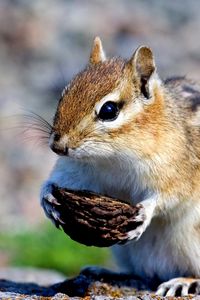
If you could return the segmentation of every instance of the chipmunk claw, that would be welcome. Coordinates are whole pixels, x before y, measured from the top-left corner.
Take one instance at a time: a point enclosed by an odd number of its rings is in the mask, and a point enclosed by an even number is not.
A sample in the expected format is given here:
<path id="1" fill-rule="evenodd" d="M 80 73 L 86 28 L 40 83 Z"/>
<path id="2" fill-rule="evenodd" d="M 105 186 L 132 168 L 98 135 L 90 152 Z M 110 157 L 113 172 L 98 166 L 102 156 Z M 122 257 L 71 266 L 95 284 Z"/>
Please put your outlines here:
<path id="1" fill-rule="evenodd" d="M 157 296 L 186 296 L 190 294 L 200 295 L 200 279 L 186 278 L 175 278 L 163 283 L 160 285 L 159 286 L 156 293 Z"/>
<path id="2" fill-rule="evenodd" d="M 65 224 L 65 222 L 61 219 L 59 211 L 56 208 L 56 207 L 61 205 L 54 196 L 50 193 L 49 193 L 45 195 L 41 198 L 41 204 L 46 215 L 52 222 L 57 228 L 59 228 L 61 224 Z"/>
<path id="3" fill-rule="evenodd" d="M 65 223 L 60 217 L 60 213 L 58 211 L 54 210 L 51 211 L 53 212 L 51 212 L 54 219 L 60 223 L 62 224 L 66 224 Z"/>
<path id="4" fill-rule="evenodd" d="M 146 229 L 149 223 L 145 210 L 145 207 L 141 204 L 137 204 L 139 205 L 136 205 L 139 209 L 136 216 L 135 215 L 134 221 L 139 224 L 138 225 L 134 230 L 132 230 L 127 233 L 128 237 L 128 240 L 135 240 L 137 241 L 141 236 Z"/>
<path id="5" fill-rule="evenodd" d="M 51 194 L 50 193 L 45 196 L 47 197 L 45 197 L 48 202 L 54 205 L 60 206 L 62 204 L 60 203 L 59 203 L 55 197 Z"/>

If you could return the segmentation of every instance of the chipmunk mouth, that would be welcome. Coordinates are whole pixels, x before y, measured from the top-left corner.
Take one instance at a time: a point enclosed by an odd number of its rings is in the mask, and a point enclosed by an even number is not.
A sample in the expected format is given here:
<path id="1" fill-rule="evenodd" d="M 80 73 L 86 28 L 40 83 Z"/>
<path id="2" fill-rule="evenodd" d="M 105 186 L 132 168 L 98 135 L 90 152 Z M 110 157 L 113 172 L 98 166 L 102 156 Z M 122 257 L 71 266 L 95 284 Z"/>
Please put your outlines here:
<path id="1" fill-rule="evenodd" d="M 92 159 L 93 156 L 94 158 L 94 152 L 93 154 L 82 146 L 81 146 L 77 148 L 69 148 L 68 150 L 68 154 L 67 156 L 74 159 L 81 160 L 88 160 Z"/>
<path id="2" fill-rule="evenodd" d="M 69 148 L 68 151 L 68 155 L 70 158 L 79 159 L 83 158 L 83 154 L 82 156 L 81 153 L 75 149 Z"/>
<path id="3" fill-rule="evenodd" d="M 75 159 L 79 160 L 83 160 L 89 162 L 95 163 L 96 162 L 104 162 L 110 163 L 108 162 L 113 161 L 114 157 L 116 160 L 116 154 L 112 148 L 107 145 L 103 145 L 102 143 L 90 141 L 85 141 L 87 142 L 84 142 L 79 146 L 75 148 L 69 148 L 68 151 L 68 156 Z"/>
<path id="4" fill-rule="evenodd" d="M 109 159 L 114 156 L 115 156 L 113 149 L 106 144 L 102 142 L 98 141 L 86 140 L 88 141 L 83 141 L 78 145 L 74 147 L 73 147 L 71 142 L 70 144 L 70 140 L 65 137 L 59 137 L 54 133 L 52 133 L 52 134 L 49 141 L 49 145 L 50 149 L 58 155 L 61 156 L 65 156 L 74 159 L 87 161 L 102 160 Z"/>

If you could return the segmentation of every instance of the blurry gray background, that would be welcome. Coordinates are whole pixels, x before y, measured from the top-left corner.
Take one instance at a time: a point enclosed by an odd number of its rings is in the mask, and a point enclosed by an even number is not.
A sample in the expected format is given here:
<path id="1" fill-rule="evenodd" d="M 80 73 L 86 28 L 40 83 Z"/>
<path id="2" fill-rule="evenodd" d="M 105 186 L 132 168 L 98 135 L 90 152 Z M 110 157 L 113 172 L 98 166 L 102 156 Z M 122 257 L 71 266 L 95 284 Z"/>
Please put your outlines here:
<path id="1" fill-rule="evenodd" d="M 20 0 L 0 0 L 0 143 L 0 232 L 17 232 L 16 233 L 35 228 L 42 222 L 47 222 L 39 205 L 39 191 L 41 183 L 47 176 L 56 157 L 46 146 L 40 147 L 36 134 L 27 133 L 21 134 L 24 128 L 17 128 L 13 115 L 24 113 L 24 109 L 36 112 L 50 121 L 54 114 L 56 105 L 62 90 L 72 76 L 84 67 L 87 62 L 93 38 L 98 35 L 101 37 L 107 56 L 120 55 L 128 58 L 139 44 L 149 45 L 154 51 L 160 77 L 179 74 L 200 80 L 200 37 L 200 0 L 175 0 L 171 1 L 153 0 L 126 0 L 122 1 L 114 0 L 105 1 L 68 0 L 36 0 L 32 1 Z M 10 261 L 4 248 L 0 253 L 1 263 L 6 265 Z"/>

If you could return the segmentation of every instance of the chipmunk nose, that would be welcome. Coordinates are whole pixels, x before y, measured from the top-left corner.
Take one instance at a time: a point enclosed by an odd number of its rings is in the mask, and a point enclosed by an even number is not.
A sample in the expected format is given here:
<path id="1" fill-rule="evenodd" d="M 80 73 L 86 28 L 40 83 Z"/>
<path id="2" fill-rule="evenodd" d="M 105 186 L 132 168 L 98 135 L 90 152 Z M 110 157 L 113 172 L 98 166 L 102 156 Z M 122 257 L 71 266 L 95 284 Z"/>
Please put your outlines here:
<path id="1" fill-rule="evenodd" d="M 55 133 L 54 133 L 51 139 L 50 138 L 50 142 L 49 145 L 52 151 L 59 155 L 68 155 L 68 148 L 61 140 L 61 136 L 59 134 Z"/>
<path id="2" fill-rule="evenodd" d="M 58 143 L 54 143 L 50 145 L 51 150 L 57 154 L 60 155 L 68 155 L 68 149 L 65 145 L 64 147 L 57 144 Z"/>

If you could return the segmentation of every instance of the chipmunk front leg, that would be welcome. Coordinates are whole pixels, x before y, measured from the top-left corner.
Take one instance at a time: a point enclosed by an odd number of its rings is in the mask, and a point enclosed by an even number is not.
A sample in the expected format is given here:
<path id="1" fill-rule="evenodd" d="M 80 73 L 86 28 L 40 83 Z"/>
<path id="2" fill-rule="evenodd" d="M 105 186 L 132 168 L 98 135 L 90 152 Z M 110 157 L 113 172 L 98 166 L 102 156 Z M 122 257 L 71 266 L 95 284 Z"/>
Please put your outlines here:
<path id="1" fill-rule="evenodd" d="M 52 194 L 52 190 L 53 184 L 51 181 L 46 181 L 43 185 L 41 191 L 40 198 L 40 202 L 43 209 L 46 215 L 52 222 L 56 227 L 60 227 L 58 226 L 63 223 L 63 222 L 60 217 L 60 215 L 57 209 L 57 206 L 61 205 L 60 204 L 55 198 Z"/>
<path id="2" fill-rule="evenodd" d="M 46 215 L 53 223 L 57 227 L 65 223 L 64 220 L 62 220 L 59 212 L 61 207 L 59 206 L 61 205 L 53 195 L 53 190 L 55 186 L 68 188 L 74 190 L 91 190 L 94 192 L 98 192 L 98 183 L 94 182 L 92 177 L 90 174 L 90 169 L 87 165 L 79 163 L 70 159 L 60 157 L 57 161 L 48 179 L 43 183 L 40 194 L 40 203 Z M 87 176 L 84 175 L 87 174 Z"/>
<path id="3" fill-rule="evenodd" d="M 186 296 L 190 294 L 200 295 L 200 279 L 192 278 L 185 278 L 179 277 L 181 278 L 175 278 L 163 283 L 160 285 L 159 286 L 157 290 L 156 295 L 161 296 Z"/>
<path id="4" fill-rule="evenodd" d="M 135 229 L 128 232 L 128 240 L 135 240 L 137 241 L 145 231 L 149 224 L 150 224 L 152 219 L 155 214 L 157 203 L 157 197 L 158 196 L 154 195 L 150 197 L 141 202 L 136 205 L 139 209 L 138 213 L 135 218 L 135 222 L 139 224 L 138 225 Z"/>

